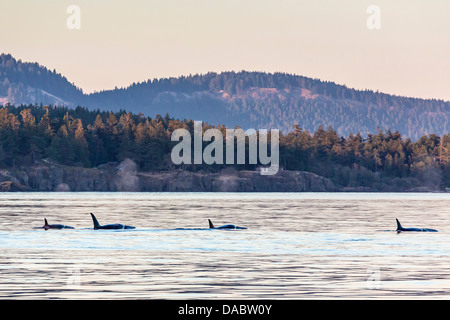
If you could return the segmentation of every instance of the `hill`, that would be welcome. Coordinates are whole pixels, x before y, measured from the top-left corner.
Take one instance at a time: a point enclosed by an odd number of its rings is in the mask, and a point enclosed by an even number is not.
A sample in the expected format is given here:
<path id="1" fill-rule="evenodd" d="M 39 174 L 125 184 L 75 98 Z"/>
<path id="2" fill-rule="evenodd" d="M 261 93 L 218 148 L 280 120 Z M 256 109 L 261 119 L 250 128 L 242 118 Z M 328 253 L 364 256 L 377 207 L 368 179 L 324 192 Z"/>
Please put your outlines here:
<path id="1" fill-rule="evenodd" d="M 14 59 L 10 54 L 0 54 L 0 104 L 4 104 L 8 103 L 17 105 L 24 104 L 33 104 L 38 103 L 64 105 L 72 107 L 79 102 L 82 103 L 84 96 L 82 90 L 78 88 L 64 77 L 56 72 L 56 70 L 51 71 L 37 63 L 29 63 Z"/>
<path id="2" fill-rule="evenodd" d="M 351 133 L 359 132 L 364 136 L 377 130 L 397 130 L 403 135 L 417 141 L 424 134 L 444 135 L 448 133 L 450 114 L 450 101 L 422 99 L 397 96 L 366 90 L 356 90 L 334 83 L 285 73 L 239 72 L 208 73 L 203 75 L 192 75 L 175 78 L 154 79 L 139 83 L 134 83 L 128 87 L 86 94 L 63 76 L 36 63 L 29 63 L 15 60 L 11 55 L 1 54 L 0 59 L 0 104 L 44 104 L 63 105 L 73 108 L 79 105 L 92 109 L 118 111 L 122 109 L 137 114 L 142 113 L 147 116 L 154 117 L 158 114 L 168 114 L 179 119 L 192 119 L 215 124 L 222 124 L 230 127 L 239 126 L 244 128 L 267 129 L 277 128 L 285 132 L 290 132 L 295 124 L 306 130 L 313 132 L 321 126 L 334 128 L 339 135 L 347 136 Z"/>

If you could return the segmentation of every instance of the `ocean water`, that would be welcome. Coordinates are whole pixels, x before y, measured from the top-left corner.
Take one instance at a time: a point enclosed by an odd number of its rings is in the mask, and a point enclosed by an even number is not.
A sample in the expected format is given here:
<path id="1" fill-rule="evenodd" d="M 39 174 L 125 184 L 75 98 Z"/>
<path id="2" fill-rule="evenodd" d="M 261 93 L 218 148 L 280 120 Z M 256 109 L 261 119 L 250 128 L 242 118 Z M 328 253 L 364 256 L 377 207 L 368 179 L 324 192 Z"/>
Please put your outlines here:
<path id="1" fill-rule="evenodd" d="M 342 299 L 450 298 L 450 194 L 332 193 L 1 193 L 0 201 L 0 299 Z M 94 230 L 89 212 L 94 213 L 101 224 L 120 223 L 136 226 L 134 230 Z M 439 233 L 396 233 L 395 217 L 399 219 L 404 227 L 425 227 L 439 229 Z M 249 228 L 245 230 L 209 230 L 207 219 L 211 219 L 215 225 L 232 224 Z M 51 224 L 66 224 L 76 229 L 43 230 L 44 218 Z"/>

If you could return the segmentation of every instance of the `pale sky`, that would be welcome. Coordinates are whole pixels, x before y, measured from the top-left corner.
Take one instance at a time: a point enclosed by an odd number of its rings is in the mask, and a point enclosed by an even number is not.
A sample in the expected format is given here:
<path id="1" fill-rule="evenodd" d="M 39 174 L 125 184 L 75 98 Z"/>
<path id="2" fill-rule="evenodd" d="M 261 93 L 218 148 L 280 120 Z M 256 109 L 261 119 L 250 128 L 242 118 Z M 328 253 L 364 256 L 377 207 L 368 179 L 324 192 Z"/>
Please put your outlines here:
<path id="1" fill-rule="evenodd" d="M 416 97 L 450 100 L 450 0 L 444 0 L 258 0 L 23 0 L 0 0 L 0 52 L 9 53 L 21 61 L 37 62 L 64 75 L 86 93 L 123 86 L 149 79 L 220 71 L 242 71 L 286 72 L 344 84 L 352 88 L 377 90 L 388 93 Z M 80 29 L 69 30 L 66 23 L 70 15 L 66 11 L 70 4 L 80 7 Z M 367 21 L 371 15 L 366 12 L 370 4 L 380 7 L 380 29 L 368 30 Z"/>

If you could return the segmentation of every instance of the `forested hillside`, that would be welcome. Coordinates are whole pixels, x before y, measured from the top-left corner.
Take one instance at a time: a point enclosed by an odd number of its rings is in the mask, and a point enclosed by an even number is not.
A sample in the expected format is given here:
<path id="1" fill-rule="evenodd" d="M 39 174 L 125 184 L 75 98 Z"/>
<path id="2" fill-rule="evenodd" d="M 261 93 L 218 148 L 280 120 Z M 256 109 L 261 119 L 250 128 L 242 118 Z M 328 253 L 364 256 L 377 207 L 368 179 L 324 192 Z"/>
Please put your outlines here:
<path id="1" fill-rule="evenodd" d="M 96 167 L 109 163 L 130 159 L 136 163 L 138 171 L 170 171 L 178 169 L 190 171 L 215 172 L 231 168 L 235 170 L 255 170 L 259 166 L 250 164 L 236 165 L 174 165 L 171 160 L 171 151 L 176 142 L 171 142 L 171 133 L 178 128 L 185 128 L 193 134 L 193 121 L 172 119 L 168 114 L 164 116 L 148 117 L 123 111 L 116 112 L 94 111 L 79 107 L 72 109 L 64 107 L 23 105 L 0 108 L 0 168 L 13 168 L 28 167 L 40 162 L 55 163 L 69 166 Z M 439 136 L 434 134 L 422 136 L 417 142 L 405 137 L 396 131 L 377 131 L 364 138 L 358 133 L 345 137 L 338 135 L 334 129 L 319 127 L 314 133 L 297 126 L 289 132 L 280 136 L 280 162 L 282 169 L 312 172 L 331 179 L 339 187 L 368 187 L 372 190 L 410 189 L 420 187 L 442 190 L 450 186 L 450 134 Z M 217 127 L 225 134 L 225 127 L 219 124 L 215 125 L 204 123 L 204 130 L 211 127 Z"/>
<path id="2" fill-rule="evenodd" d="M 232 127 L 236 125 L 244 128 L 267 129 L 278 128 L 285 133 L 290 132 L 295 124 L 309 131 L 313 132 L 321 126 L 325 128 L 332 126 L 339 135 L 347 136 L 359 132 L 364 137 L 380 128 L 383 132 L 389 129 L 397 130 L 404 136 L 415 140 L 420 139 L 423 134 L 433 134 L 442 135 L 449 132 L 450 102 L 402 97 L 366 90 L 354 90 L 338 84 L 286 73 L 238 72 L 211 73 L 174 78 L 154 79 L 139 83 L 133 83 L 129 87 L 86 94 L 54 70 L 50 71 L 36 63 L 28 63 L 17 61 L 10 55 L 1 54 L 0 59 L 0 104 L 45 104 L 62 105 L 74 108 L 79 105 L 92 110 L 117 111 L 122 110 L 151 117 L 167 113 L 178 119 L 192 119 L 215 124 L 219 123 Z"/>
<path id="3" fill-rule="evenodd" d="M 76 87 L 64 77 L 56 72 L 55 70 L 51 71 L 37 63 L 25 63 L 20 60 L 14 59 L 11 55 L 1 54 L 0 57 L 0 103 L 22 104 L 37 103 L 57 104 L 73 106 L 77 101 L 82 102 L 83 94 L 82 90 Z"/>

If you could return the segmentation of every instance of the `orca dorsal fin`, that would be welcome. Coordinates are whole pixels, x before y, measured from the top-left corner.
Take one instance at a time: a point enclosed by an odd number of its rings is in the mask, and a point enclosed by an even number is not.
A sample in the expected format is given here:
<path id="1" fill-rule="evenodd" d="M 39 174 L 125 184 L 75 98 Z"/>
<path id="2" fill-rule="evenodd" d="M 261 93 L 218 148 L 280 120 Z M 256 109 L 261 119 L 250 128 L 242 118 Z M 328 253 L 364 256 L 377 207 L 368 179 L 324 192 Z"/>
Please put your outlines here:
<path id="1" fill-rule="evenodd" d="M 93 220 L 94 225 L 94 229 L 99 229 L 97 228 L 101 226 L 100 225 L 98 221 L 95 216 L 91 213 L 90 214 Z"/>
<path id="2" fill-rule="evenodd" d="M 45 222 L 44 226 L 48 226 L 48 223 L 46 218 L 44 218 L 44 222 Z"/>
<path id="3" fill-rule="evenodd" d="M 398 230 L 403 230 L 403 228 L 400 223 L 398 219 L 396 217 L 397 229 Z"/>
<path id="4" fill-rule="evenodd" d="M 209 224 L 209 228 L 215 228 L 213 224 L 209 218 L 208 220 Z"/>

